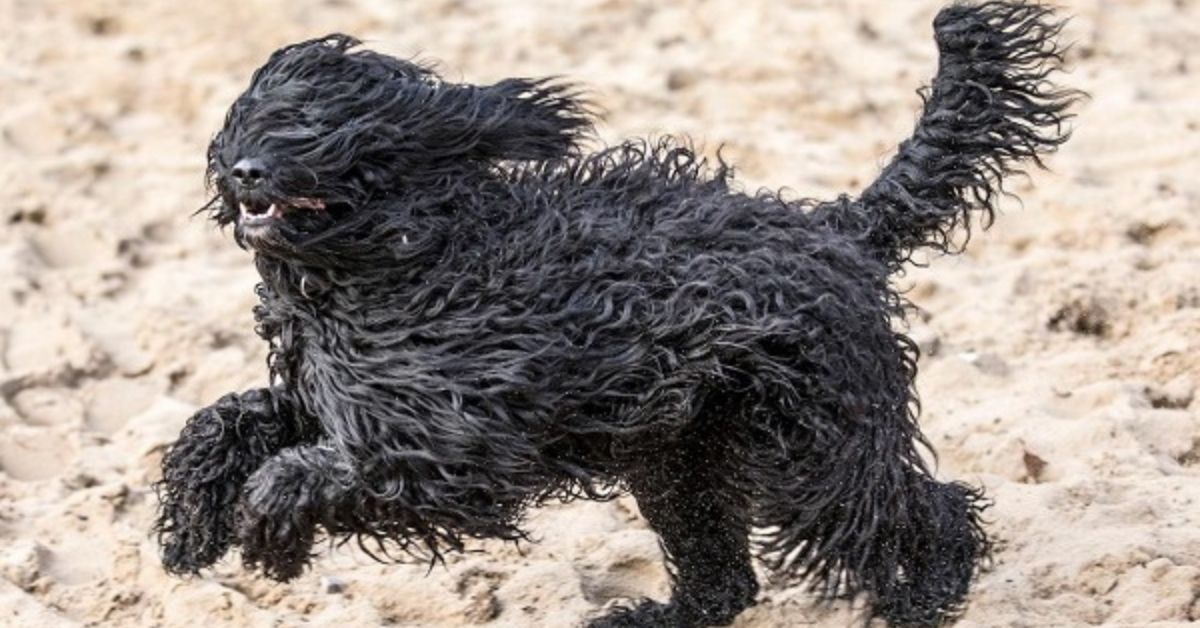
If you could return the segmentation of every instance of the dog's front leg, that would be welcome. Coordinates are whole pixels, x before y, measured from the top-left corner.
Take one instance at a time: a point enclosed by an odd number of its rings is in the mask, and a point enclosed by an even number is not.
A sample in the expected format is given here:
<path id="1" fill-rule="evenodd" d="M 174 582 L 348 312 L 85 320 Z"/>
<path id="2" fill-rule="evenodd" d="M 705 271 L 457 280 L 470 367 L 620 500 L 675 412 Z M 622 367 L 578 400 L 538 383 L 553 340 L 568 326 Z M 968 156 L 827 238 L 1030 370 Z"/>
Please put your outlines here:
<path id="1" fill-rule="evenodd" d="M 162 478 L 155 486 L 160 501 L 155 528 L 161 548 L 164 567 L 169 573 L 194 574 L 216 562 L 236 539 L 234 534 L 236 506 L 245 482 L 262 463 L 281 450 L 316 437 L 314 427 L 297 417 L 281 391 L 274 389 L 255 389 L 238 394 L 229 394 L 197 412 L 188 420 L 178 439 L 167 451 L 162 462 Z"/>
<path id="2" fill-rule="evenodd" d="M 522 536 L 514 521 L 528 489 L 515 484 L 496 486 L 483 479 L 481 473 L 464 464 L 428 465 L 428 455 L 387 463 L 377 460 L 366 469 L 328 441 L 285 450 L 262 465 L 247 482 L 239 509 L 238 535 L 244 563 L 249 570 L 257 568 L 273 579 L 285 581 L 301 575 L 311 559 L 311 548 L 320 529 L 334 539 L 356 536 L 377 541 L 386 555 L 385 541 L 411 552 L 437 556 L 443 549 L 460 550 L 462 536 L 516 539 Z"/>
<path id="3" fill-rule="evenodd" d="M 348 466 L 339 463 L 339 459 L 330 446 L 319 444 L 290 449 L 274 457 L 256 471 L 246 484 L 238 509 L 239 528 L 237 532 L 245 566 L 249 569 L 261 568 L 265 575 L 279 581 L 288 581 L 302 574 L 310 560 L 318 523 L 339 511 L 354 482 Z"/>

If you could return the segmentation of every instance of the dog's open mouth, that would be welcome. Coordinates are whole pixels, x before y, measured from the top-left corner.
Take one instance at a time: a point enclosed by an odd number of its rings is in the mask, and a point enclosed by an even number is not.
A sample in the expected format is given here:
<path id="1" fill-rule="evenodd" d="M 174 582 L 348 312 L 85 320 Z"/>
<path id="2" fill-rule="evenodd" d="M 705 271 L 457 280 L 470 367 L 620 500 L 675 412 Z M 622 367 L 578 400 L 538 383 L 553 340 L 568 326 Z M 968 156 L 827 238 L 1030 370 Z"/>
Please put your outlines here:
<path id="1" fill-rule="evenodd" d="M 319 199 L 311 198 L 292 198 L 284 202 L 259 200 L 255 199 L 239 201 L 239 207 L 240 221 L 243 226 L 267 224 L 273 220 L 283 218 L 287 211 L 296 210 L 302 210 L 319 211 L 325 209 L 325 203 Z"/>

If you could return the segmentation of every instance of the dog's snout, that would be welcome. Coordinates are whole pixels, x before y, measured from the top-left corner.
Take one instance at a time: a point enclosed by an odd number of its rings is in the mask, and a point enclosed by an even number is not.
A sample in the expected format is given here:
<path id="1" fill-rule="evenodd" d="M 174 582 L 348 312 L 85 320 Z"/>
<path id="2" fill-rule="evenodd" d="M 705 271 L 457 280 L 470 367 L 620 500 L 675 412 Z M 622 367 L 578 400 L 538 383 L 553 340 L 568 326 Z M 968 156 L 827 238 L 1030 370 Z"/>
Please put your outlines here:
<path id="1" fill-rule="evenodd" d="M 261 160 L 253 158 L 243 158 L 236 163 L 231 170 L 230 174 L 239 185 L 245 188 L 253 188 L 259 185 L 266 176 L 266 170 L 265 165 Z"/>

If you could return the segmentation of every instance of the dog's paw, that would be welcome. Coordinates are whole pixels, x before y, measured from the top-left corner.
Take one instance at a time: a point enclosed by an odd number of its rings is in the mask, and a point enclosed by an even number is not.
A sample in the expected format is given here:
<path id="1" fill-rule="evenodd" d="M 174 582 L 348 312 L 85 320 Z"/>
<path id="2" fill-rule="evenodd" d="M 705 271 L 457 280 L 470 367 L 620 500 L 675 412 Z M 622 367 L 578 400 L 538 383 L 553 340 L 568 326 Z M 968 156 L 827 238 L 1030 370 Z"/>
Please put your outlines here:
<path id="1" fill-rule="evenodd" d="M 309 564 L 314 537 L 314 526 L 301 506 L 302 485 L 279 475 L 285 468 L 280 465 L 268 463 L 247 482 L 238 511 L 238 537 L 244 565 L 249 569 L 260 569 L 267 577 L 279 581 L 288 581 L 300 576 Z"/>

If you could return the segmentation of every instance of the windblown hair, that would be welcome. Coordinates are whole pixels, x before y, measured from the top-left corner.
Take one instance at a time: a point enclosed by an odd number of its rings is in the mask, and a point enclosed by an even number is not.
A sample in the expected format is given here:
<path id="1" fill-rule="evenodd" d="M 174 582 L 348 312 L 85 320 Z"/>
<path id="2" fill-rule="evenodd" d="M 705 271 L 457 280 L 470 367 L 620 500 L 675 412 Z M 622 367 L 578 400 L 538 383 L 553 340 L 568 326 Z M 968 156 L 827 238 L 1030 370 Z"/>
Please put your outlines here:
<path id="1" fill-rule="evenodd" d="M 1064 118 L 1075 95 L 1047 83 L 1063 59 L 1054 39 L 1061 27 L 1041 5 L 1008 1 L 952 5 L 934 23 L 941 61 L 914 134 L 862 196 L 818 203 L 741 192 L 724 162 L 708 166 L 685 141 L 632 141 L 586 155 L 578 143 L 590 131 L 589 109 L 569 86 L 515 78 L 484 87 L 446 83 L 425 66 L 354 48 L 358 42 L 340 35 L 289 46 L 273 55 L 235 104 L 209 152 L 214 218 L 254 251 L 261 276 L 256 330 L 271 344 L 271 388 L 228 396 L 194 416 L 165 458 L 158 532 L 169 571 L 196 573 L 236 544 L 246 565 L 285 580 L 303 573 L 316 540 L 355 541 L 374 554 L 395 547 L 435 559 L 471 537 L 520 539 L 524 510 L 548 499 L 606 498 L 628 489 L 663 542 L 675 590 L 668 603 L 644 602 L 597 618 L 591 626 L 724 626 L 755 601 L 752 555 L 828 599 L 863 595 L 873 616 L 901 625 L 938 625 L 963 609 L 973 574 L 991 548 L 980 519 L 987 500 L 976 487 L 937 481 L 922 457 L 915 390 L 917 346 L 895 327 L 907 307 L 889 280 L 921 247 L 950 252 L 975 214 L 989 221 L 1004 178 L 1065 141 Z M 249 157 L 265 164 L 263 177 L 245 175 Z"/>
<path id="2" fill-rule="evenodd" d="M 346 251 L 326 252 L 320 244 L 328 239 L 370 240 L 385 248 L 393 232 L 377 223 L 386 212 L 364 211 L 402 190 L 425 190 L 436 197 L 453 192 L 454 182 L 480 176 L 502 163 L 562 158 L 577 154 L 579 142 L 592 133 L 591 109 L 571 85 L 548 79 L 508 79 L 487 86 L 447 83 L 428 66 L 354 48 L 361 42 L 345 35 L 334 35 L 281 48 L 254 74 L 248 89 L 236 100 L 208 151 L 208 181 L 220 191 L 207 205 L 219 225 L 235 224 L 238 208 L 229 186 L 219 186 L 239 156 L 249 153 L 271 155 L 273 175 L 261 195 L 292 198 L 321 198 L 329 212 L 302 214 L 303 220 L 290 220 L 282 237 L 271 241 L 282 255 L 311 257 L 318 265 L 352 265 L 362 260 L 338 258 Z"/>

